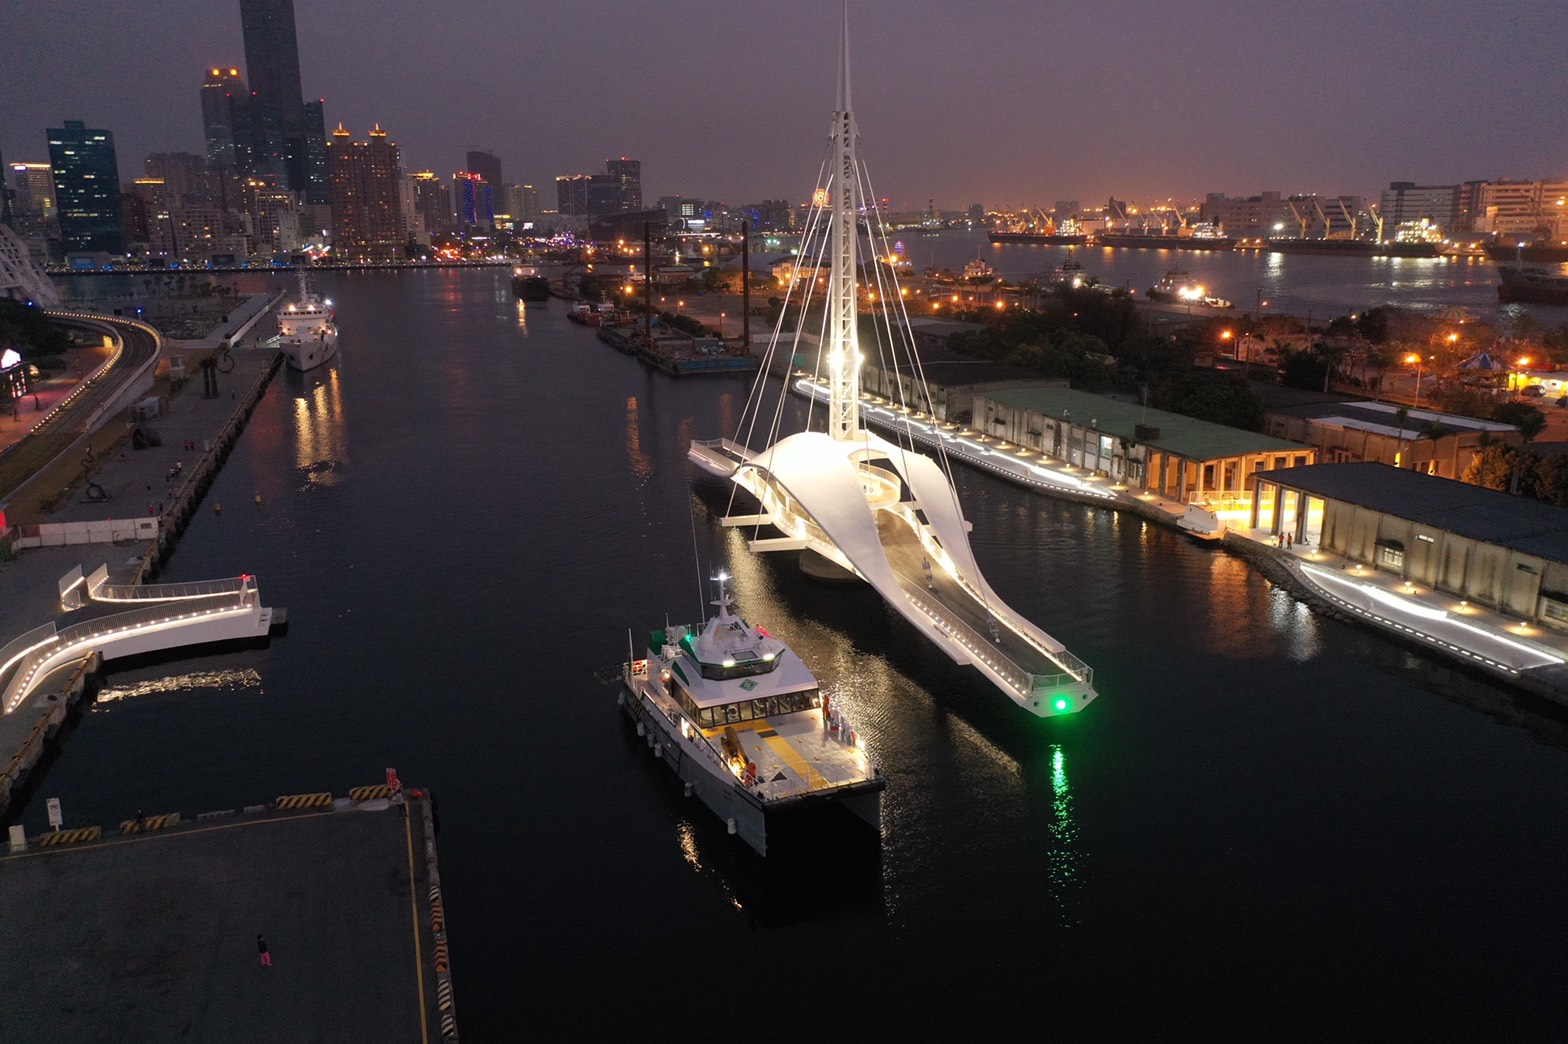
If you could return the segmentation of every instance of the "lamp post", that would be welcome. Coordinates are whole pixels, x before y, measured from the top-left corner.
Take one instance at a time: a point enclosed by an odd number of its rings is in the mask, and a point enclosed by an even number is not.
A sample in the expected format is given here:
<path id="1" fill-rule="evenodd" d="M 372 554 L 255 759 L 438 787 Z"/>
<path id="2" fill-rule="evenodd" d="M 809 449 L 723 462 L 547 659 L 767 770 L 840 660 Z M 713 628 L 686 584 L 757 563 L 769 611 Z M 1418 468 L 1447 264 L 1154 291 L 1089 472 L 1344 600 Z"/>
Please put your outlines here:
<path id="1" fill-rule="evenodd" d="M 1419 409 L 1420 387 L 1421 380 L 1423 359 L 1419 354 L 1412 353 L 1407 354 L 1404 361 L 1408 364 L 1414 364 L 1416 368 L 1416 375 L 1414 401 L 1414 408 Z"/>
<path id="2" fill-rule="evenodd" d="M 722 340 L 724 336 L 724 321 L 726 317 L 726 312 L 720 311 L 719 332 L 720 339 Z"/>

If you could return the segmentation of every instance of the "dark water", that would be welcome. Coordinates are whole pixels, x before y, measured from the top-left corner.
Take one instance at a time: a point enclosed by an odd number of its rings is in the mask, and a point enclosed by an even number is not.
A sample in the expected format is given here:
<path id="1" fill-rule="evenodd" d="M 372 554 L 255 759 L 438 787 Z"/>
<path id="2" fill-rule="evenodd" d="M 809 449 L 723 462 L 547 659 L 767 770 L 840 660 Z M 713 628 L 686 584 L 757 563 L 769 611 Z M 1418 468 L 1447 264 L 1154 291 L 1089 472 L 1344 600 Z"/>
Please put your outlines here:
<path id="1" fill-rule="evenodd" d="M 292 632 L 269 648 L 123 672 L 66 743 L 41 792 L 61 797 L 73 821 L 114 822 L 137 807 L 186 813 L 377 781 L 387 765 L 440 798 L 441 859 L 465 1040 L 670 1038 L 687 1033 L 869 1030 L 888 1038 L 1009 1025 L 1098 1036 L 1137 1027 L 1147 1035 L 1278 1035 L 1319 1023 L 1352 1037 L 1425 1029 L 1560 1032 L 1568 766 L 1561 720 L 1487 682 L 1304 610 L 1233 559 L 1131 518 L 1054 501 L 960 470 L 977 556 L 997 590 L 1096 668 L 1100 699 L 1081 716 L 1039 721 L 935 653 L 865 589 L 814 586 L 783 556 L 755 559 L 715 523 L 725 492 L 693 489 L 685 442 L 729 431 L 746 392 L 742 382 L 678 382 L 650 373 L 564 321 L 560 303 L 518 311 L 502 271 L 343 274 L 326 280 L 344 329 L 340 361 L 328 376 L 277 380 L 210 495 L 225 511 L 201 514 L 170 563 L 170 580 L 257 572 L 266 603 L 289 607 Z M 833 837 L 816 858 L 764 868 L 722 833 L 624 728 L 613 699 L 628 632 L 695 615 L 694 527 L 704 565 L 728 561 L 743 610 L 792 642 L 847 707 L 890 779 L 881 851 Z M 38 800 L 22 817 L 36 831 L 45 817 Z"/>

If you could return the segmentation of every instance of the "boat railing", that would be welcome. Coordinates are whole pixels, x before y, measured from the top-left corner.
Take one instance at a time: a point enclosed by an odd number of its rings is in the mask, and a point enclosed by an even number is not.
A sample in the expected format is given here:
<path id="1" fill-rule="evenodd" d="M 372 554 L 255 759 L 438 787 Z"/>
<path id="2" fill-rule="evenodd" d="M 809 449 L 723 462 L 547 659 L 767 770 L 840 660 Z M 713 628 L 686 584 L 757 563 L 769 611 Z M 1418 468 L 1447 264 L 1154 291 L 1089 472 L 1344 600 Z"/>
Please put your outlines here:
<path id="1" fill-rule="evenodd" d="M 635 672 L 633 663 L 623 664 L 623 672 L 628 682 L 628 689 L 639 694 L 637 698 L 660 715 L 669 725 L 673 731 L 677 732 L 701 754 L 730 776 L 735 774 L 728 761 L 708 738 L 701 728 L 683 715 L 675 716 L 658 701 L 642 694 L 640 689 L 629 684 L 634 679 L 646 679 L 649 666 L 648 661 L 635 661 L 644 665 L 641 673 Z"/>

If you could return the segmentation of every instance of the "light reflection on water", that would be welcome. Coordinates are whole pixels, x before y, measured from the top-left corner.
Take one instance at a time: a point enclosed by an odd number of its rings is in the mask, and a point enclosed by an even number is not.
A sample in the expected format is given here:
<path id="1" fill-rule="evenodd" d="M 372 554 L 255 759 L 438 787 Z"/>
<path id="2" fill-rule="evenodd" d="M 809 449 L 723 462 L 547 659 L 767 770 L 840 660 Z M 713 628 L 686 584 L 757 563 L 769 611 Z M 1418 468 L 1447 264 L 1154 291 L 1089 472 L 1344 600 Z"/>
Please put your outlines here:
<path id="1" fill-rule="evenodd" d="M 305 480 L 305 488 L 337 485 L 342 479 L 340 468 L 345 463 L 347 442 L 340 373 L 337 365 L 329 365 L 319 374 L 306 375 L 303 380 L 316 382 L 294 395 L 295 433 L 295 463 Z"/>
<path id="2" fill-rule="evenodd" d="M 1073 799 L 1066 771 L 1066 757 L 1062 744 L 1052 744 L 1051 749 L 1051 820 L 1048 830 L 1050 841 L 1048 857 L 1050 892 L 1058 908 L 1059 924 L 1064 927 L 1075 927 L 1080 920 L 1073 906 L 1080 890 L 1080 861 L 1078 849 L 1078 828 L 1073 815 Z"/>
<path id="3" fill-rule="evenodd" d="M 147 696 L 205 689 L 225 691 L 235 691 L 260 687 L 262 677 L 255 669 L 200 671 L 147 679 L 129 684 L 105 687 L 98 692 L 92 710 L 106 709 L 106 705 Z"/>

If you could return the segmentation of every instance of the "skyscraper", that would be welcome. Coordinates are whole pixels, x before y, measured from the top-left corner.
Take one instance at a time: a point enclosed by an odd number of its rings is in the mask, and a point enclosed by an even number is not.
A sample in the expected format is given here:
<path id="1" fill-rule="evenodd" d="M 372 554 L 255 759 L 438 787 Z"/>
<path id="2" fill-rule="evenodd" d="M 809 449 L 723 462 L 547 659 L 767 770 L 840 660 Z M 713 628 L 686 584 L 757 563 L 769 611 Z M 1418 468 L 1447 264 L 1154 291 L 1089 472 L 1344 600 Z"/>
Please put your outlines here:
<path id="1" fill-rule="evenodd" d="M 619 198 L 619 209 L 623 211 L 642 211 L 641 170 L 640 160 L 630 159 L 623 157 L 606 161 L 606 170 L 617 186 Z"/>
<path id="2" fill-rule="evenodd" d="M 303 109 L 303 141 L 304 149 L 303 162 L 305 202 L 309 204 L 330 204 L 330 196 L 327 168 L 324 100 L 318 99 L 304 104 Z"/>
<path id="3" fill-rule="evenodd" d="M 301 84 L 293 0 L 240 0 L 240 5 L 247 72 L 251 87 L 252 122 L 255 129 L 255 158 L 252 174 L 271 178 L 297 192 L 306 190 L 305 157 L 305 114 Z"/>
<path id="4" fill-rule="evenodd" d="M 585 174 L 563 175 L 556 178 L 558 212 L 563 215 L 584 215 L 588 213 L 588 201 L 589 187 L 592 182 L 592 176 Z"/>
<path id="5" fill-rule="evenodd" d="M 526 221 L 536 221 L 540 215 L 540 205 L 538 191 L 534 185 L 525 183 L 521 186 L 522 192 L 522 204 L 521 213 L 517 216 Z"/>
<path id="6" fill-rule="evenodd" d="M 356 142 L 340 123 L 326 146 L 332 217 L 332 240 L 335 254 L 342 259 L 390 260 L 400 255 L 407 237 L 402 225 L 399 198 L 400 167 L 397 146 L 378 125 L 370 132 L 368 141 Z"/>
<path id="7" fill-rule="evenodd" d="M 235 68 L 209 67 L 201 89 L 201 105 L 206 151 L 206 161 L 210 166 L 247 170 L 251 163 L 251 137 L 249 99 L 244 80 Z"/>
<path id="8" fill-rule="evenodd" d="M 468 151 L 466 157 L 466 170 L 480 175 L 491 188 L 493 193 L 503 192 L 502 167 L 500 159 L 496 156 L 487 152 L 477 151 Z"/>
<path id="9" fill-rule="evenodd" d="M 52 172 L 49 163 L 12 163 L 10 169 L 14 191 L 13 219 L 18 231 L 25 235 L 52 235 L 56 214 Z"/>
<path id="10" fill-rule="evenodd" d="M 51 128 L 47 132 L 54 191 L 63 245 L 67 251 L 102 251 L 120 254 L 125 249 L 121 228 L 121 207 L 119 175 L 112 132 L 86 128 L 84 122 L 67 120 L 62 128 Z"/>
<path id="11" fill-rule="evenodd" d="M 425 230 L 430 233 L 441 233 L 448 230 L 452 221 L 452 202 L 450 189 L 440 183 L 439 178 L 432 171 L 413 173 L 414 205 L 416 212 L 424 222 Z"/>
<path id="12" fill-rule="evenodd" d="M 491 226 L 494 221 L 494 187 L 475 171 L 453 173 L 453 198 L 458 224 L 466 226 Z"/>

